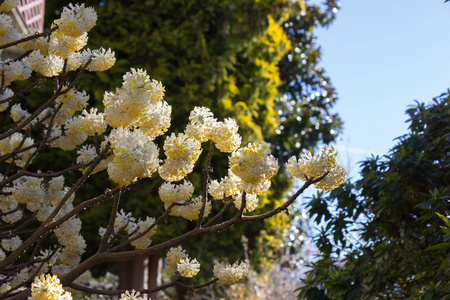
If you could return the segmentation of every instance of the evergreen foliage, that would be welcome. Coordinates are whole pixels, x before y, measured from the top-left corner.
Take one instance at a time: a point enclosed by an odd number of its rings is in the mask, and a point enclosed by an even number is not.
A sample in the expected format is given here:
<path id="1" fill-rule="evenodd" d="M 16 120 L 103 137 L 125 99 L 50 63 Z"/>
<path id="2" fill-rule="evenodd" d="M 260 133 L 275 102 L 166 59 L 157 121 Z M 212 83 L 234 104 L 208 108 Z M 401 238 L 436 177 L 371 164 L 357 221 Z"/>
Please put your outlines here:
<path id="1" fill-rule="evenodd" d="M 313 265 L 298 294 L 299 299 L 372 299 L 376 298 L 391 299 L 448 299 L 450 295 L 449 243 L 450 175 L 450 95 L 447 91 L 427 106 L 421 103 L 407 110 L 410 124 L 408 134 L 398 138 L 398 144 L 384 157 L 373 157 L 362 162 L 361 179 L 353 183 L 348 183 L 333 191 L 329 195 L 319 194 L 309 202 L 309 215 L 315 218 L 316 224 L 325 224 L 316 242 L 322 256 Z"/>

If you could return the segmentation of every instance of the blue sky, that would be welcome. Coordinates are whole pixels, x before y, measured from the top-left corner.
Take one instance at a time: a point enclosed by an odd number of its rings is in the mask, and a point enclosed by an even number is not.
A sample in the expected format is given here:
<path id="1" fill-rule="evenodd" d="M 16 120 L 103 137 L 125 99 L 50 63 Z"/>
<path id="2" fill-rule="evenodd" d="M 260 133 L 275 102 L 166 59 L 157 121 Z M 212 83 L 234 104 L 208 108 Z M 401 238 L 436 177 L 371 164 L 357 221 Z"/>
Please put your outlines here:
<path id="1" fill-rule="evenodd" d="M 322 51 L 322 66 L 326 71 L 337 90 L 339 98 L 335 108 L 344 122 L 344 131 L 338 140 L 337 146 L 344 166 L 350 166 L 351 175 L 355 175 L 358 170 L 357 163 L 371 154 L 386 154 L 395 144 L 394 138 L 407 133 L 407 127 L 405 110 L 417 100 L 421 102 L 429 103 L 431 99 L 450 88 L 450 3 L 443 4 L 444 0 L 343 0 L 336 19 L 328 28 L 316 31 L 317 41 Z"/>

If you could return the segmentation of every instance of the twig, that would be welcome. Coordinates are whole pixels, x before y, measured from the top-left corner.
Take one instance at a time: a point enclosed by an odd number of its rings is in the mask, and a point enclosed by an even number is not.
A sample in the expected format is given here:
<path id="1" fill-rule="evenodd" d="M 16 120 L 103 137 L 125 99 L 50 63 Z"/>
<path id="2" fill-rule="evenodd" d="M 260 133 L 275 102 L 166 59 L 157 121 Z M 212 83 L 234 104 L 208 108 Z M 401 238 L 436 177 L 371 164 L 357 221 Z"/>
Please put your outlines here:
<path id="1" fill-rule="evenodd" d="M 119 204 L 121 192 L 120 191 L 115 195 L 111 213 L 109 223 L 106 231 L 104 235 L 101 240 L 98 250 L 98 252 L 103 252 L 107 243 L 109 237 L 114 228 L 114 225 Z"/>
<path id="2" fill-rule="evenodd" d="M 40 37 L 48 35 L 53 32 L 57 30 L 59 28 L 58 25 L 55 25 L 54 27 L 47 30 L 41 33 L 36 33 L 27 37 L 23 38 L 13 42 L 6 44 L 0 46 L 0 50 L 25 42 L 31 40 L 36 39 Z"/>
<path id="3" fill-rule="evenodd" d="M 197 221 L 196 225 L 196 229 L 200 227 L 202 222 L 205 210 L 207 200 L 208 196 L 208 185 L 209 179 L 210 165 L 212 157 L 212 154 L 215 147 L 215 143 L 211 142 L 207 157 L 205 164 L 205 167 L 203 171 L 204 176 L 203 181 L 203 193 L 202 204 Z"/>

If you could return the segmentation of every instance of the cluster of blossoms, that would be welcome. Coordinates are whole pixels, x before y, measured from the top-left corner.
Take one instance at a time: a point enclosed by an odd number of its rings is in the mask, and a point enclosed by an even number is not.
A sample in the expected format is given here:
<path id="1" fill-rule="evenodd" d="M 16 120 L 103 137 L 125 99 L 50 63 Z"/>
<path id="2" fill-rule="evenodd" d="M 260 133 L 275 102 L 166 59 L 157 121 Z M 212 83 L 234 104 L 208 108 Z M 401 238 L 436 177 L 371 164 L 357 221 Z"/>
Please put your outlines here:
<path id="1" fill-rule="evenodd" d="M 180 246 L 169 249 L 166 256 L 167 262 L 166 269 L 169 273 L 174 274 L 178 273 L 180 276 L 190 278 L 196 275 L 200 269 L 200 265 L 196 259 L 190 259 L 185 250 Z M 221 284 L 228 285 L 236 284 L 244 281 L 248 273 L 248 265 L 243 262 L 240 263 L 236 262 L 232 265 L 221 263 L 215 263 L 213 271 L 215 276 Z"/>
<path id="2" fill-rule="evenodd" d="M 248 265 L 242 261 L 240 264 L 236 262 L 232 265 L 220 263 L 216 263 L 213 270 L 215 277 L 218 278 L 220 283 L 226 285 L 232 285 L 244 281 L 247 276 L 248 272 Z"/>
<path id="3" fill-rule="evenodd" d="M 43 274 L 46 272 L 42 272 L 40 275 L 35 277 L 33 282 L 31 285 L 31 296 L 28 297 L 28 300 L 65 300 L 80 299 L 79 294 L 77 293 L 73 294 L 69 291 L 65 290 L 61 284 L 59 278 L 55 275 L 47 274 Z M 139 299 L 137 298 L 123 298 L 126 299 Z M 83 298 L 88 299 L 89 298 Z"/>
<path id="4" fill-rule="evenodd" d="M 151 245 L 152 241 L 151 238 L 156 232 L 158 226 L 154 225 L 155 219 L 147 216 L 145 220 L 138 219 L 137 221 L 131 214 L 132 213 L 127 213 L 122 210 L 117 213 L 115 218 L 114 227 L 112 234 L 113 235 L 123 232 L 129 235 L 129 238 L 134 238 L 140 236 L 132 241 L 131 244 L 133 246 L 137 249 L 144 249 Z M 106 228 L 100 227 L 99 232 L 100 236 L 104 237 L 106 232 Z"/>
<path id="5" fill-rule="evenodd" d="M 288 160 L 287 165 L 288 172 L 294 177 L 306 180 L 309 178 L 317 178 L 325 175 L 325 178 L 314 184 L 319 189 L 330 191 L 341 185 L 345 180 L 346 176 L 346 172 L 342 165 L 338 164 L 336 159 L 338 155 L 333 146 L 328 147 L 324 146 L 320 155 L 316 154 L 312 155 L 310 151 L 305 151 L 299 159 L 294 156 Z"/>
<path id="6" fill-rule="evenodd" d="M 210 181 L 208 188 L 208 192 L 214 199 L 218 200 L 222 200 L 226 197 L 232 197 L 233 202 L 236 208 L 240 209 L 242 204 L 242 200 L 243 194 L 240 187 L 242 181 L 240 178 L 233 174 L 231 170 L 229 170 L 229 175 L 221 179 L 221 181 L 215 180 Z M 257 208 L 258 204 L 258 196 L 254 193 L 250 193 L 245 195 L 245 205 L 244 212 L 252 212 Z"/>
<path id="7" fill-rule="evenodd" d="M 167 268 L 166 268 L 169 273 L 174 274 L 178 273 L 181 277 L 191 278 L 197 274 L 200 270 L 200 265 L 196 259 L 190 259 L 185 250 L 181 246 L 177 246 L 179 247 L 170 248 L 168 252 L 166 257 L 167 261 Z"/>
<path id="8" fill-rule="evenodd" d="M 28 300 L 68 300 L 72 299 L 72 295 L 68 292 L 64 290 L 58 278 L 54 275 L 46 274 L 47 275 L 42 274 L 41 276 L 35 278 L 34 282 L 33 282 L 31 287 L 32 293 Z"/>
<path id="9" fill-rule="evenodd" d="M 186 180 L 185 180 L 180 184 L 175 184 L 168 182 L 162 184 L 159 190 L 159 195 L 164 204 L 166 210 L 171 207 L 169 214 L 173 216 L 180 216 L 186 219 L 193 221 L 198 219 L 202 205 L 202 196 L 191 198 L 194 190 L 193 184 Z M 206 200 L 205 205 L 204 217 L 208 216 L 211 210 L 211 202 L 208 200 Z"/>
<path id="10" fill-rule="evenodd" d="M 144 298 L 139 296 L 141 294 L 133 289 L 130 293 L 130 291 L 125 291 L 125 292 L 121 294 L 120 300 L 144 300 Z"/>

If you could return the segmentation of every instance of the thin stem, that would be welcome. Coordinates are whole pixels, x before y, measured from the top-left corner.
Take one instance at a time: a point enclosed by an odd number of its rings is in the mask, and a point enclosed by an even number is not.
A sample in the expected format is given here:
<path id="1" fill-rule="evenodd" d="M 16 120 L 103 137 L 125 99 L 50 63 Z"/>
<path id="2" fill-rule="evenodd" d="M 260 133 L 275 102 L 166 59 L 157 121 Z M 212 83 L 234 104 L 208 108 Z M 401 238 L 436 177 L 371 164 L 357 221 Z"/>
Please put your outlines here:
<path id="1" fill-rule="evenodd" d="M 46 77 L 42 76 L 39 78 L 33 83 L 25 88 L 21 91 L 16 93 L 12 96 L 2 100 L 0 100 L 0 104 L 11 101 L 12 100 L 18 96 L 27 92 L 32 89 L 36 86 L 41 83 L 46 79 L 44 78 Z M 2 129 L 3 131 L 3 128 Z"/>
<path id="2" fill-rule="evenodd" d="M 117 212 L 118 210 L 121 192 L 120 191 L 115 195 L 111 213 L 109 223 L 106 231 L 100 243 L 98 250 L 99 252 L 103 252 L 104 251 L 107 244 L 108 239 L 111 234 L 113 230 Z"/>
<path id="3" fill-rule="evenodd" d="M 197 289 L 205 287 L 210 285 L 213 284 L 219 280 L 218 278 L 215 278 L 206 283 L 197 285 L 186 285 L 180 282 L 178 282 L 175 284 L 186 289 Z"/>
<path id="4" fill-rule="evenodd" d="M 206 224 L 204 224 L 204 227 L 207 227 L 214 223 L 225 211 L 232 202 L 232 200 L 224 197 L 224 204 L 219 212 L 214 216 L 208 220 Z"/>
<path id="5" fill-rule="evenodd" d="M 196 226 L 198 229 L 201 225 L 205 211 L 206 204 L 208 196 L 208 185 L 209 179 L 210 165 L 214 148 L 215 148 L 215 143 L 211 142 L 207 157 L 205 164 L 205 167 L 203 171 L 204 176 L 203 181 L 203 193 L 202 204 L 197 221 Z"/>
<path id="6" fill-rule="evenodd" d="M 0 50 L 25 42 L 31 40 L 36 39 L 43 36 L 46 36 L 55 31 L 59 28 L 58 25 L 55 25 L 54 27 L 47 30 L 41 33 L 36 33 L 27 37 L 23 38 L 13 42 L 6 44 L 0 46 Z"/>

